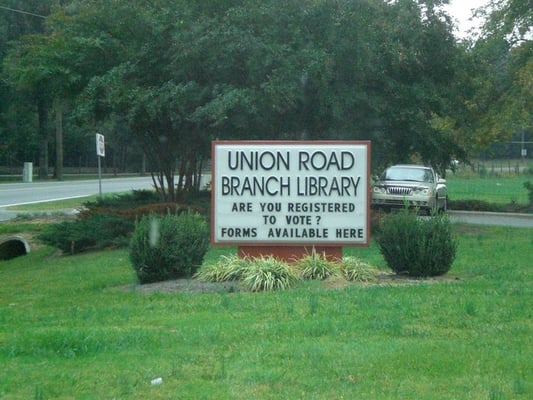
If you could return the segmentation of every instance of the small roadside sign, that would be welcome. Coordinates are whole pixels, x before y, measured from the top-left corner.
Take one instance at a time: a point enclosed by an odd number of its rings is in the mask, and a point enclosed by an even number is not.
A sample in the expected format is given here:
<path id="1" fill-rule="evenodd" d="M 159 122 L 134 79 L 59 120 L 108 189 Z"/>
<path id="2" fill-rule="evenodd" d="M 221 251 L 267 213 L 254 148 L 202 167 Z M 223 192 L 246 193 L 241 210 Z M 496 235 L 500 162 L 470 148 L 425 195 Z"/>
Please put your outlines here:
<path id="1" fill-rule="evenodd" d="M 96 151 L 98 162 L 98 166 L 99 188 L 99 196 L 102 197 L 102 192 L 101 171 L 101 157 L 105 157 L 105 140 L 104 135 L 97 133 L 96 134 Z"/>
<path id="2" fill-rule="evenodd" d="M 96 133 L 96 152 L 97 156 L 104 157 L 105 157 L 105 140 L 104 135 Z"/>

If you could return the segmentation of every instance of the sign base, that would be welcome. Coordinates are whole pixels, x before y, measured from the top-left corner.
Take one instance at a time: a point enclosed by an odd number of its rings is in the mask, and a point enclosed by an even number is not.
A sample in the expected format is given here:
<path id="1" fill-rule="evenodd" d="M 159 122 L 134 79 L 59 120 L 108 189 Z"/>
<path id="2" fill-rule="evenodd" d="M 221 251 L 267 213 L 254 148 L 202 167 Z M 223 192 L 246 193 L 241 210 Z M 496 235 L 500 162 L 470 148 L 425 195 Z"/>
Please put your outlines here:
<path id="1" fill-rule="evenodd" d="M 286 262 L 294 262 L 314 252 L 320 255 L 325 255 L 326 259 L 330 261 L 340 261 L 343 256 L 342 247 L 332 246 L 247 246 L 238 246 L 238 256 L 242 258 L 249 257 L 253 258 L 265 256 L 272 256 Z"/>

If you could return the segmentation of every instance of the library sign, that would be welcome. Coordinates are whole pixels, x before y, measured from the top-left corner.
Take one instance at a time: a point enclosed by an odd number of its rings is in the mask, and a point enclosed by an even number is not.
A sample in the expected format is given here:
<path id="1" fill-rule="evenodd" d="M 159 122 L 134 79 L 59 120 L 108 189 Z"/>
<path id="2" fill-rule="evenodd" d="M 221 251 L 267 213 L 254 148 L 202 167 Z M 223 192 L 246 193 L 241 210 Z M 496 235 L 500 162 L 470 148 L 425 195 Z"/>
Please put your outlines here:
<path id="1" fill-rule="evenodd" d="M 326 246 L 369 245 L 369 163 L 370 142 L 336 141 L 300 141 L 296 142 L 280 141 L 213 141 L 212 146 L 212 244 L 250 245 L 317 245 Z"/>

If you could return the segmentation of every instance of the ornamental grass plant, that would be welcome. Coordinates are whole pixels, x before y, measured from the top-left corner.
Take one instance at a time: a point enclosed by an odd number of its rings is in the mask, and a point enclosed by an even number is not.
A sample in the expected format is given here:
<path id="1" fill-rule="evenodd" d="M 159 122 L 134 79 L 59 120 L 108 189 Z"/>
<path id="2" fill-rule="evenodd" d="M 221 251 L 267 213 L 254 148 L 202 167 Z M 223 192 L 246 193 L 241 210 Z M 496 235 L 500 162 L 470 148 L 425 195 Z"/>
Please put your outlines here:
<path id="1" fill-rule="evenodd" d="M 217 282 L 240 281 L 244 276 L 250 263 L 250 260 L 246 258 L 240 258 L 235 254 L 230 255 L 221 255 L 216 262 L 204 264 L 199 271 L 195 274 L 195 278 L 205 282 Z"/>
<path id="2" fill-rule="evenodd" d="M 288 263 L 270 256 L 245 258 L 239 258 L 236 254 L 219 256 L 217 260 L 213 262 L 205 263 L 193 277 L 203 282 L 222 282 L 237 281 L 242 282 L 243 288 L 252 291 L 264 291 L 290 289 L 305 281 L 316 280 L 320 281 L 332 277 L 338 277 L 347 281 L 368 283 L 376 281 L 379 270 L 375 267 L 354 256 L 349 256 L 337 261 L 328 260 L 324 254 L 317 253 L 314 249 L 311 253 L 298 260 Z"/>
<path id="3" fill-rule="evenodd" d="M 253 292 L 289 289 L 295 286 L 298 281 L 298 276 L 295 270 L 289 264 L 271 256 L 253 258 L 245 272 L 242 281 L 246 289 Z"/>
<path id="4" fill-rule="evenodd" d="M 326 255 L 318 252 L 313 248 L 311 252 L 300 259 L 296 260 L 295 263 L 297 269 L 302 279 L 316 279 L 321 280 L 339 274 L 339 264 L 327 259 Z"/>
<path id="5" fill-rule="evenodd" d="M 357 257 L 352 256 L 348 256 L 343 258 L 339 266 L 340 271 L 342 276 L 348 281 L 355 282 L 367 283 L 376 282 L 379 271 L 376 267 L 366 262 Z"/>

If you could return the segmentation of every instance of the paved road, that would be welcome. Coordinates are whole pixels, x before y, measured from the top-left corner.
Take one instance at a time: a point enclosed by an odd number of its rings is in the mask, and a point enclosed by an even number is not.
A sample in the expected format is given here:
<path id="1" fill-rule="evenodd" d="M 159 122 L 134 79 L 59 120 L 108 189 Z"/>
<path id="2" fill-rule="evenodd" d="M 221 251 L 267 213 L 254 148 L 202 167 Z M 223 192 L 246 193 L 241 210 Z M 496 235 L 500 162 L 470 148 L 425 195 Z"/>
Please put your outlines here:
<path id="1" fill-rule="evenodd" d="M 0 221 L 9 219 L 14 217 L 18 213 L 4 209 L 10 207 L 19 205 L 41 203 L 59 200 L 88 197 L 99 193 L 99 182 L 97 178 L 92 180 L 58 181 L 35 182 L 29 183 L 8 183 L 0 184 Z M 151 177 L 108 178 L 101 181 L 102 193 L 110 193 L 125 192 L 133 190 L 152 189 L 153 185 Z"/>
<path id="2" fill-rule="evenodd" d="M 481 212 L 463 211 L 449 211 L 450 219 L 455 222 L 483 225 L 495 225 L 528 228 L 533 228 L 533 214 L 524 214 L 502 213 Z"/>
<path id="3" fill-rule="evenodd" d="M 0 185 L 0 208 L 24 204 L 39 203 L 43 202 L 91 196 L 99 193 L 99 182 L 97 178 L 92 180 L 53 181 L 26 183 L 6 183 Z M 135 189 L 151 189 L 153 186 L 151 177 L 129 177 L 127 178 L 114 178 L 102 179 L 102 193 L 126 192 Z"/>

